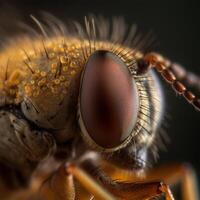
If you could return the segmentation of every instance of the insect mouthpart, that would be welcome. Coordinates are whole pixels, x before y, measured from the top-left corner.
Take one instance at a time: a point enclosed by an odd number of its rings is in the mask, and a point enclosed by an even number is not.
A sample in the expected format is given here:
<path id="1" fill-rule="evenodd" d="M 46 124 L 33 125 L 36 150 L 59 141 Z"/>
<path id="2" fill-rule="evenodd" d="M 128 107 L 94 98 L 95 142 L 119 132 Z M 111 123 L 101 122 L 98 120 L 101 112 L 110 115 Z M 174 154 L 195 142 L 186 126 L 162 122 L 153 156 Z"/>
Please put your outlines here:
<path id="1" fill-rule="evenodd" d="M 92 143 L 105 149 L 118 149 L 124 146 L 127 138 L 131 137 L 131 134 L 136 123 L 139 108 L 139 97 L 135 81 L 131 75 L 125 63 L 115 54 L 106 50 L 97 50 L 89 58 L 85 66 L 82 76 L 80 91 L 80 96 L 79 109 L 81 120 L 81 128 L 84 135 Z"/>

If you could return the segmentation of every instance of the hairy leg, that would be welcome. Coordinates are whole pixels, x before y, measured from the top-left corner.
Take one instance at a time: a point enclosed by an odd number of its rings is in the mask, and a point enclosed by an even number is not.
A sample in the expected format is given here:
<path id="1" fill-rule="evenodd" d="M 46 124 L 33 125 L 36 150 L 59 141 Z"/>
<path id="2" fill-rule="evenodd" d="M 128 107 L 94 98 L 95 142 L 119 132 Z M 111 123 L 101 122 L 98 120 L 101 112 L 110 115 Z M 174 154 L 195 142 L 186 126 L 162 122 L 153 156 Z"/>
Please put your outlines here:
<path id="1" fill-rule="evenodd" d="M 198 186 L 195 175 L 193 170 L 190 165 L 184 164 L 173 164 L 163 165 L 147 171 L 144 176 L 140 177 L 133 173 L 128 172 L 124 170 L 122 170 L 106 163 L 104 163 L 106 171 L 111 174 L 111 176 L 115 179 L 130 181 L 149 181 L 162 180 L 167 184 L 171 186 L 177 184 L 181 184 L 181 189 L 183 200 L 198 200 L 199 198 L 198 193 L 198 189 L 197 191 Z"/>
<path id="2" fill-rule="evenodd" d="M 65 169 L 65 179 L 58 179 L 53 178 L 49 179 L 46 183 L 47 185 L 52 184 L 59 186 L 60 187 L 52 187 L 50 191 L 49 187 L 44 186 L 49 190 L 45 191 L 42 187 L 41 191 L 49 193 L 48 191 L 53 192 L 58 197 L 60 193 L 65 194 L 65 199 L 68 199 L 69 192 L 67 195 L 64 191 L 68 191 L 71 189 L 62 186 L 67 185 L 68 180 L 66 178 L 67 177 L 72 175 L 88 192 L 94 196 L 94 199 L 107 200 L 123 199 L 124 200 L 136 200 L 140 199 L 143 200 L 152 198 L 161 195 L 165 195 L 166 200 L 173 200 L 173 197 L 167 185 L 159 181 L 139 182 L 133 182 L 135 181 L 129 183 L 125 182 L 114 181 L 99 168 L 92 160 L 83 158 L 81 162 L 77 161 L 77 162 L 70 163 L 64 166 Z M 58 174 L 61 172 L 57 171 L 56 173 Z M 65 183 L 61 181 L 65 180 Z M 57 199 L 61 200 L 61 198 Z"/>
<path id="3" fill-rule="evenodd" d="M 147 179 L 150 180 L 154 180 L 159 177 L 163 180 L 170 185 L 173 185 L 179 183 L 181 184 L 181 189 L 183 200 L 199 200 L 198 193 L 197 187 L 198 189 L 196 178 L 193 170 L 189 165 L 183 164 L 173 164 L 169 165 L 164 165 L 156 169 L 150 171 L 147 175 Z"/>

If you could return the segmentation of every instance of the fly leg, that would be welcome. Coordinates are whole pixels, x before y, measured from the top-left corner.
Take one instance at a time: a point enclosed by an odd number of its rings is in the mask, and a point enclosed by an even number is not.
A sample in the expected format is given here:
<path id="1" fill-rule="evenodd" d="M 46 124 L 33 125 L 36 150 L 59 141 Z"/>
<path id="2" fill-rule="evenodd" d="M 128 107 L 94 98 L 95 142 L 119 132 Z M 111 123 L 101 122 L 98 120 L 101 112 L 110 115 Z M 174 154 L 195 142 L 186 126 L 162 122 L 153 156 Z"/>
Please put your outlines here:
<path id="1" fill-rule="evenodd" d="M 132 180 L 128 182 L 126 181 L 121 180 L 121 181 L 117 180 L 117 181 L 113 179 L 101 170 L 100 169 L 96 164 L 90 160 L 85 160 L 85 161 L 81 163 L 81 167 L 95 180 L 104 188 L 113 195 L 114 195 L 115 199 L 132 200 L 139 200 L 137 199 L 144 200 L 149 199 L 163 195 L 165 196 L 166 200 L 174 200 L 173 196 L 167 184 L 166 184 L 161 181 L 144 180 L 140 181 Z M 112 164 L 106 163 L 109 165 L 113 166 Z"/>
<path id="2" fill-rule="evenodd" d="M 57 171 L 53 173 L 53 175 L 44 182 L 39 190 L 40 196 L 42 200 L 46 199 L 53 200 L 77 200 L 81 199 L 82 200 L 86 200 L 93 199 L 94 196 L 96 198 L 94 199 L 115 200 L 114 196 L 111 194 L 106 190 L 94 179 L 87 173 L 85 171 L 81 166 L 81 163 L 77 160 L 78 161 L 69 162 L 65 164 L 62 165 Z"/>
<path id="3" fill-rule="evenodd" d="M 135 182 L 125 183 L 113 180 L 97 167 L 92 160 L 88 159 L 81 159 L 81 160 L 66 164 L 64 167 L 64 171 L 63 173 L 65 178 L 56 179 L 56 178 L 51 179 L 46 182 L 47 185 L 42 188 L 41 187 L 42 195 L 50 194 L 53 190 L 54 200 L 69 199 L 70 191 L 74 191 L 74 186 L 73 188 L 72 183 L 70 187 L 63 187 L 64 185 L 68 185 L 69 177 L 73 176 L 74 180 L 78 181 L 95 199 L 102 200 L 114 200 L 118 199 L 125 200 L 139 200 L 137 199 L 143 200 L 150 199 L 161 195 L 165 195 L 167 200 L 173 200 L 173 197 L 168 186 L 165 184 L 159 181 L 139 182 Z M 51 190 L 49 184 L 53 185 L 57 185 L 57 187 L 51 187 Z M 61 198 L 58 194 L 65 194 L 65 196 Z M 61 172 L 57 171 L 57 176 Z M 47 188 L 47 191 L 44 190 L 44 187 Z"/>
<path id="4" fill-rule="evenodd" d="M 43 183 L 40 189 L 39 194 L 40 192 L 40 197 L 41 199 L 56 200 L 74 200 L 75 198 L 75 189 L 74 180 L 72 174 L 66 172 L 65 166 L 63 165 L 49 178 Z"/>
<path id="5" fill-rule="evenodd" d="M 198 192 L 197 188 L 198 188 L 196 179 L 194 171 L 189 165 L 181 164 L 172 164 L 170 165 L 164 165 L 156 169 L 151 170 L 148 174 L 147 172 L 147 177 L 145 177 L 149 180 L 154 180 L 158 178 L 158 177 L 165 181 L 170 185 L 175 185 L 173 184 L 181 183 L 181 189 L 183 200 L 199 200 Z"/>
<path id="6" fill-rule="evenodd" d="M 136 182 L 141 181 L 148 181 L 162 180 L 167 184 L 171 186 L 176 185 L 180 183 L 181 185 L 181 191 L 183 200 L 199 200 L 198 189 L 198 185 L 196 179 L 196 177 L 194 171 L 189 165 L 185 164 L 175 164 L 163 165 L 147 171 L 143 177 L 137 176 L 137 175 L 133 173 L 129 173 L 128 174 L 126 170 L 120 170 L 120 169 L 113 166 L 109 165 L 106 163 L 104 163 L 106 172 L 110 174 L 113 179 L 124 180 L 129 182 L 136 181 Z"/>

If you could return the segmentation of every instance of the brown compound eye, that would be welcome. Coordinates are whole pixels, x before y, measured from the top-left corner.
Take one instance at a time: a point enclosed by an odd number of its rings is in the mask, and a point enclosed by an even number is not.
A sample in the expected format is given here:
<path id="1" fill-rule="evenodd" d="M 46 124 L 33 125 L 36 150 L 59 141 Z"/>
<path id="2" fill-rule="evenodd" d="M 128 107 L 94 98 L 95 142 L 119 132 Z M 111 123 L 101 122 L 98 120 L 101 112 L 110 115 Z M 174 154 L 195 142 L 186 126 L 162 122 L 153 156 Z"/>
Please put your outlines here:
<path id="1" fill-rule="evenodd" d="M 87 133 L 95 143 L 103 148 L 111 148 L 118 147 L 130 134 L 136 122 L 138 110 L 138 94 L 135 82 L 130 73 L 125 63 L 117 56 L 113 53 L 103 50 L 99 50 L 92 54 L 89 58 L 83 73 L 80 94 L 80 111 L 82 122 Z"/>

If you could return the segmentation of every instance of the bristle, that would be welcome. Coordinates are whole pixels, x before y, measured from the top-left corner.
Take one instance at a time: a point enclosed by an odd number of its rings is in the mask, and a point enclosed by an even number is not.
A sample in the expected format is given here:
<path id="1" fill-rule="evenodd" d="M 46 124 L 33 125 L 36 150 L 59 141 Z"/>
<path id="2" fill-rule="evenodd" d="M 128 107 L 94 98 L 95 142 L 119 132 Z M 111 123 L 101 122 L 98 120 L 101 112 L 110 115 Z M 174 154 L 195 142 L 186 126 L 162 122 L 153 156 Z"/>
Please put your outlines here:
<path id="1" fill-rule="evenodd" d="M 30 16 L 36 24 L 37 24 L 43 35 L 43 36 L 47 38 L 48 36 L 41 22 L 38 20 L 32 15 L 30 15 Z"/>

